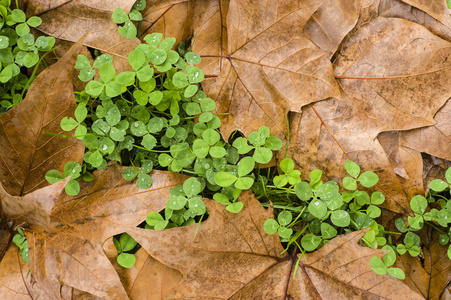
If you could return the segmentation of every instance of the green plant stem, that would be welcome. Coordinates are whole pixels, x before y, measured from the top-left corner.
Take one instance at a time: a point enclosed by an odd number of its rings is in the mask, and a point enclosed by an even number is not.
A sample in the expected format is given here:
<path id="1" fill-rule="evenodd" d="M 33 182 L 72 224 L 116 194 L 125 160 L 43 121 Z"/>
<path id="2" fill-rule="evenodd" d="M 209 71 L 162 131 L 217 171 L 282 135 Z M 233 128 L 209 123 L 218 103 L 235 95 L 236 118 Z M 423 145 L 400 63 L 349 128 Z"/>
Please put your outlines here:
<path id="1" fill-rule="evenodd" d="M 76 138 L 80 136 L 75 136 L 69 135 L 59 134 L 48 132 L 44 132 L 44 134 L 55 136 L 66 138 Z"/>
<path id="2" fill-rule="evenodd" d="M 47 55 L 53 51 L 59 48 L 61 46 L 58 46 L 53 48 L 47 52 L 40 58 L 38 62 L 34 68 L 32 73 L 25 86 L 21 94 L 23 100 L 23 97 L 25 92 L 28 88 L 31 83 L 34 79 L 33 79 L 35 75 L 40 64 L 46 55 Z"/>
<path id="3" fill-rule="evenodd" d="M 14 1 L 16 2 L 16 8 L 19 9 L 19 4 L 18 0 Z"/>
<path id="4" fill-rule="evenodd" d="M 284 209 L 302 213 L 304 211 L 305 207 L 301 208 L 297 208 L 289 206 L 274 204 L 272 206 L 275 208 L 280 209 Z M 272 203 L 266 202 L 261 204 L 263 205 L 262 206 L 267 208 L 271 206 L 271 204 Z"/>
<path id="5" fill-rule="evenodd" d="M 138 22 L 137 30 L 137 34 L 136 37 L 139 38 L 140 36 L 140 31 L 142 23 L 142 20 Z"/>
<path id="6" fill-rule="evenodd" d="M 434 225 L 428 221 L 425 221 L 425 223 L 432 227 L 439 232 L 443 234 L 447 234 L 446 233 L 438 228 Z"/>
<path id="7" fill-rule="evenodd" d="M 302 210 L 295 219 L 295 220 L 288 225 L 286 227 L 290 228 L 295 225 L 296 221 L 299 219 L 306 208 L 306 206 L 304 206 L 304 208 Z"/>
<path id="8" fill-rule="evenodd" d="M 385 230 L 382 232 L 389 234 L 401 235 L 403 233 L 397 232 L 385 231 Z"/>

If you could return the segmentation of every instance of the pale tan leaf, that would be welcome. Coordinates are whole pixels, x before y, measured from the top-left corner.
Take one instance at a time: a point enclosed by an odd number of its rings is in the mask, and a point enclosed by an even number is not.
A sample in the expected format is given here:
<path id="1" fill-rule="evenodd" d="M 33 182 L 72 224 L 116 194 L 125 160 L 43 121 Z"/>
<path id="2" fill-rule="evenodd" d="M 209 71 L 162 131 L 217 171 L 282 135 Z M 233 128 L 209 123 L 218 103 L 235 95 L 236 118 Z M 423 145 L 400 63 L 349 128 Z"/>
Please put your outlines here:
<path id="1" fill-rule="evenodd" d="M 29 264 L 25 263 L 20 256 L 18 247 L 11 245 L 0 263 L 0 298 L 3 299 L 27 300 L 31 299 L 42 300 L 50 299 L 50 297 L 38 283 L 34 282 L 33 276 L 29 272 Z"/>
<path id="2" fill-rule="evenodd" d="M 343 39 L 356 24 L 358 19 L 362 3 L 362 0 L 326 0 L 311 17 L 304 28 L 304 34 L 315 44 L 323 50 L 329 51 L 331 56 L 337 49 Z"/>
<path id="3" fill-rule="evenodd" d="M 142 222 L 150 211 L 158 211 L 164 208 L 169 194 L 169 189 L 174 187 L 183 182 L 186 177 L 182 175 L 168 172 L 154 171 L 151 175 L 154 183 L 150 189 L 142 190 L 137 187 L 135 181 L 128 182 L 123 179 L 121 174 L 124 168 L 116 164 L 112 164 L 104 170 L 95 172 L 93 181 L 81 183 L 81 193 L 76 196 L 69 196 L 62 194 L 53 208 L 50 217 L 51 222 L 49 230 L 35 225 L 26 230 L 30 252 L 30 269 L 36 279 L 53 298 L 59 299 L 61 285 L 66 285 L 102 298 L 115 299 L 125 299 L 127 295 L 114 268 L 105 254 L 102 246 L 105 240 L 112 236 L 123 232 L 128 228 L 133 228 Z"/>
<path id="4" fill-rule="evenodd" d="M 87 34 L 84 44 L 85 46 L 97 49 L 103 53 L 107 53 L 113 56 L 113 64 L 118 72 L 126 71 L 131 69 L 128 63 L 127 56 L 140 42 L 137 38 L 129 39 L 120 35 L 118 31 L 118 25 L 113 22 L 112 13 L 116 7 L 122 7 L 126 12 L 130 10 L 135 1 L 133 0 L 97 0 L 93 1 L 89 0 L 73 0 L 52 10 L 39 15 L 43 23 L 36 29 L 43 33 L 54 37 L 60 39 L 73 42 L 77 41 L 83 35 Z"/>
<path id="5" fill-rule="evenodd" d="M 188 13 L 189 1 L 187 0 L 147 0 L 146 9 L 142 12 L 143 18 L 139 35 L 142 40 L 147 34 L 157 32 L 161 33 L 166 37 L 175 37 L 179 43 L 189 36 L 184 37 L 185 27 L 186 27 L 190 17 Z"/>
<path id="6" fill-rule="evenodd" d="M 81 141 L 76 139 L 62 139 L 58 137 L 46 134 L 45 132 L 67 134 L 60 127 L 60 122 L 63 117 L 73 116 L 76 104 L 72 86 L 72 73 L 75 62 L 82 45 L 81 39 L 56 63 L 41 73 L 34 81 L 22 103 L 16 106 L 6 113 L 0 115 L 0 138 L 1 142 L 0 149 L 0 183 L 8 194 L 12 196 L 23 196 L 48 185 L 44 176 L 46 172 L 52 169 L 62 170 L 66 162 L 71 160 L 80 162 L 83 155 L 84 147 Z"/>
<path id="7" fill-rule="evenodd" d="M 440 109 L 434 117 L 435 125 L 411 130 L 401 133 L 401 145 L 414 149 L 418 151 L 425 152 L 431 155 L 449 160 L 451 160 L 451 101 L 447 101 L 445 105 Z"/>

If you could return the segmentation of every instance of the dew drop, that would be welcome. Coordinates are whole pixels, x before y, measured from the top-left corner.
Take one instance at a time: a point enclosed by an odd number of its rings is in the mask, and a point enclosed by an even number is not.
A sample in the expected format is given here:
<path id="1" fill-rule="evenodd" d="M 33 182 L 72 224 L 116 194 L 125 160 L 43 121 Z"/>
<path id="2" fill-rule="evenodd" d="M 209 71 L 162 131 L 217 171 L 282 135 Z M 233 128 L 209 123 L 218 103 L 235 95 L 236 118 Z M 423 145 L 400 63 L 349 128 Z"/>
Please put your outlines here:
<path id="1" fill-rule="evenodd" d="M 135 123 L 134 126 L 134 127 L 138 128 L 136 127 L 139 127 L 139 124 Z"/>
<path id="2" fill-rule="evenodd" d="M 108 147 L 105 143 L 102 147 L 103 152 L 104 151 L 108 149 Z"/>
<path id="3" fill-rule="evenodd" d="M 315 207 L 316 206 L 319 206 L 320 205 L 319 201 L 318 201 L 314 202 Z"/>
<path id="4" fill-rule="evenodd" d="M 198 207 L 198 204 L 195 204 L 195 207 Z"/>

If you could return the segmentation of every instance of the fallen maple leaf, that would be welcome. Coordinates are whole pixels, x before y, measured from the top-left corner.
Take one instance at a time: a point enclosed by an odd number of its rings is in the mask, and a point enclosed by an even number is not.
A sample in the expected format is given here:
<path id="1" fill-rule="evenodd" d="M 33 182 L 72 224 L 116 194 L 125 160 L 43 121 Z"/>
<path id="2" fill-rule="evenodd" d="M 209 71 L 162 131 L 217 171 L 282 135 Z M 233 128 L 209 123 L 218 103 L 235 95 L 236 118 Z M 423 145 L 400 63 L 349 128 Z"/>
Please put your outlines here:
<path id="1" fill-rule="evenodd" d="M 451 160 L 451 121 L 450 117 L 451 113 L 451 101 L 448 101 L 436 114 L 434 117 L 435 125 L 411 130 L 400 133 L 401 145 L 418 151 L 425 152 L 432 155 L 449 160 Z"/>
<path id="2" fill-rule="evenodd" d="M 303 33 L 303 28 L 313 14 L 321 5 L 323 1 L 310 0 L 294 1 L 287 3 L 252 1 L 245 2 L 231 0 L 227 16 L 228 50 L 221 59 L 223 66 L 215 84 L 203 86 L 209 96 L 216 100 L 217 110 L 222 121 L 221 132 L 226 141 L 236 128 L 246 135 L 264 125 L 270 127 L 274 135 L 285 137 L 287 130 L 286 114 L 290 111 L 299 111 L 304 105 L 333 96 L 340 96 L 334 77 L 328 51 L 323 51 L 309 40 Z"/>
<path id="3" fill-rule="evenodd" d="M 11 246 L 7 251 L 0 263 L 0 294 L 3 299 L 49 299 L 49 295 L 42 288 L 38 283 L 34 282 L 32 275 L 28 274 L 29 269 L 29 265 L 23 261 L 19 253 L 19 249 L 15 246 Z"/>
<path id="4" fill-rule="evenodd" d="M 35 79 L 23 101 L 6 113 L 0 115 L 0 138 L 1 142 L 0 149 L 0 184 L 10 196 L 23 196 L 48 185 L 44 174 L 51 169 L 57 169 L 62 170 L 66 162 L 70 160 L 81 162 L 84 150 L 82 142 L 76 139 L 63 139 L 45 133 L 65 133 L 60 127 L 60 122 L 63 117 L 73 116 L 76 105 L 72 84 L 72 74 L 76 59 L 82 45 L 81 39 L 56 63 L 45 70 Z"/>
<path id="5" fill-rule="evenodd" d="M 117 272 L 126 291 L 131 300 L 146 299 L 164 299 L 166 294 L 180 283 L 182 276 L 180 272 L 165 265 L 153 258 L 142 247 L 135 253 L 136 263 L 130 268 L 124 268 L 117 263 L 116 258 L 118 254 L 116 249 L 111 239 L 107 241 L 110 251 L 112 255 L 109 258 Z"/>
<path id="6" fill-rule="evenodd" d="M 142 190 L 137 187 L 135 181 L 128 182 L 123 179 L 121 174 L 124 168 L 115 164 L 111 164 L 105 169 L 94 173 L 95 179 L 91 182 L 81 182 L 81 193 L 76 196 L 67 196 L 62 189 L 49 214 L 50 223 L 47 228 L 35 225 L 25 230 L 28 241 L 31 272 L 36 280 L 53 299 L 59 299 L 61 285 L 66 285 L 92 294 L 99 297 L 111 299 L 126 299 L 127 295 L 113 267 L 103 251 L 102 244 L 110 237 L 123 232 L 140 224 L 146 217 L 149 212 L 163 209 L 169 195 L 169 189 L 179 185 L 186 177 L 182 175 L 163 171 L 155 171 L 151 174 L 153 182 L 151 189 Z"/>
<path id="7" fill-rule="evenodd" d="M 315 44 L 323 50 L 330 52 L 331 57 L 335 52 L 345 36 L 353 29 L 357 22 L 362 4 L 362 0 L 325 0 L 321 6 L 312 15 L 304 27 L 304 34 Z"/>
<path id="8" fill-rule="evenodd" d="M 445 61 L 451 54 L 451 43 L 437 37 L 420 25 L 401 19 L 377 18 L 362 26 L 343 42 L 341 54 L 334 63 L 335 71 L 344 95 L 341 100 L 334 99 L 313 104 L 303 110 L 303 114 L 296 117 L 291 128 L 290 153 L 301 170 L 306 174 L 315 168 L 322 168 L 328 178 L 338 181 L 345 175 L 343 164 L 347 160 L 352 160 L 359 164 L 363 170 L 372 170 L 379 174 L 380 181 L 377 188 L 389 198 L 382 206 L 397 212 L 408 214 L 408 197 L 391 166 L 386 154 L 376 137 L 383 131 L 403 130 L 431 125 L 435 124 L 434 115 L 447 101 L 451 95 L 450 78 L 451 64 Z M 419 186 L 413 190 L 422 190 L 422 182 L 416 179 Z M 417 151 L 426 151 L 417 147 Z M 433 144 L 429 138 L 428 144 Z"/>
<path id="9" fill-rule="evenodd" d="M 190 16 L 188 15 L 189 0 L 162 0 L 152 1 L 148 0 L 146 6 L 146 7 L 142 12 L 143 18 L 139 34 L 140 38 L 143 39 L 148 34 L 156 32 L 162 33 L 166 37 L 175 37 L 177 41 L 184 41 L 184 32 Z"/>
<path id="10" fill-rule="evenodd" d="M 243 192 L 240 199 L 244 204 L 243 210 L 238 214 L 229 213 L 223 205 L 211 200 L 205 200 L 210 215 L 206 221 L 200 224 L 160 231 L 140 229 L 126 231 L 136 239 L 150 255 L 169 267 L 179 270 L 183 275 L 183 282 L 166 295 L 165 299 L 194 298 L 247 299 L 329 299 L 333 298 L 344 299 L 365 299 L 380 297 L 395 299 L 406 296 L 410 299 L 423 299 L 418 295 L 401 282 L 391 277 L 378 275 L 370 269 L 369 260 L 371 256 L 383 257 L 384 251 L 359 246 L 358 242 L 365 232 L 361 231 L 339 236 L 332 240 L 319 250 L 302 258 L 295 279 L 292 278 L 297 257 L 282 253 L 283 248 L 277 235 L 270 236 L 264 232 L 263 224 L 266 219 L 274 217 L 271 209 L 265 210 L 250 192 Z"/>
<path id="11" fill-rule="evenodd" d="M 441 295 L 451 281 L 451 273 L 448 271 L 451 266 L 451 262 L 447 255 L 448 246 L 441 246 L 438 241 L 439 238 L 437 233 L 429 226 L 427 229 L 418 233 L 421 238 L 423 259 L 419 257 L 413 257 L 406 253 L 405 255 L 399 256 L 395 265 L 405 271 L 406 275 L 405 283 L 411 288 L 421 294 L 427 299 L 442 299 Z"/>
<path id="12" fill-rule="evenodd" d="M 118 31 L 118 26 L 113 22 L 112 15 L 114 9 L 118 7 L 127 12 L 130 11 L 135 1 L 131 0 L 75 0 L 68 1 L 58 6 L 51 6 L 54 8 L 37 15 L 42 19 L 42 24 L 35 29 L 45 34 L 52 36 L 58 39 L 74 42 L 78 40 L 83 35 L 87 34 L 84 45 L 99 50 L 103 53 L 107 53 L 113 56 L 113 64 L 118 72 L 126 71 L 131 69 L 127 59 L 128 54 L 140 43 L 137 38 L 129 39 L 120 35 Z"/>
<path id="13" fill-rule="evenodd" d="M 401 18 L 406 19 L 410 21 L 415 22 L 423 26 L 435 34 L 446 40 L 451 40 L 451 29 L 448 21 L 444 24 L 439 21 L 424 11 L 419 9 L 399 0 L 380 0 L 380 4 L 378 8 L 378 14 L 383 17 L 396 18 Z M 439 13 L 441 15 L 440 19 L 449 19 L 449 13 L 447 17 L 445 10 Z"/>

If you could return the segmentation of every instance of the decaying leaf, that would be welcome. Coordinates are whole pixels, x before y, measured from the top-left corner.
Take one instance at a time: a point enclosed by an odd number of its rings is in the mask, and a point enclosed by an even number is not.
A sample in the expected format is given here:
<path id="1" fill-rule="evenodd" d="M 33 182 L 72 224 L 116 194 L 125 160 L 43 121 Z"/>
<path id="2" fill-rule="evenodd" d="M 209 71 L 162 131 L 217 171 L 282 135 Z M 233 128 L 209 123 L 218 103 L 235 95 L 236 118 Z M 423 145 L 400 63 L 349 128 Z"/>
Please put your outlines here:
<path id="1" fill-rule="evenodd" d="M 422 254 L 424 258 L 411 256 L 407 253 L 402 256 L 398 256 L 395 266 L 405 270 L 406 276 L 405 283 L 411 288 L 421 294 L 427 299 L 439 299 L 442 293 L 451 281 L 451 274 L 449 270 L 451 263 L 447 255 L 448 247 L 440 245 L 438 241 L 438 235 L 429 227 L 426 233 L 422 231 L 419 233 L 422 241 Z"/>
<path id="2" fill-rule="evenodd" d="M 163 209 L 169 195 L 169 189 L 174 187 L 183 182 L 185 176 L 168 172 L 154 171 L 151 175 L 154 183 L 150 189 L 142 190 L 137 187 L 135 182 L 128 182 L 123 179 L 121 174 L 124 167 L 113 164 L 104 170 L 94 173 L 95 179 L 91 182 L 82 183 L 80 195 L 74 196 L 68 196 L 63 191 L 50 212 L 50 225 L 47 229 L 39 226 L 32 226 L 26 231 L 30 252 L 30 269 L 35 278 L 50 296 L 56 299 L 60 298 L 60 291 L 61 285 L 66 285 L 92 294 L 99 297 L 111 299 L 125 299 L 127 295 L 114 268 L 105 254 L 102 247 L 104 241 L 112 236 L 123 232 L 140 224 L 150 211 Z"/>
<path id="3" fill-rule="evenodd" d="M 241 131 L 246 135 L 264 125 L 270 127 L 275 135 L 285 137 L 287 130 L 286 116 L 289 110 L 298 111 L 304 105 L 333 96 L 339 96 L 338 88 L 334 78 L 328 52 L 322 50 L 310 41 L 303 33 L 303 28 L 313 14 L 321 5 L 323 1 L 303 0 L 285 3 L 253 1 L 231 1 L 227 17 L 228 53 L 222 58 L 224 66 L 214 85 L 204 85 L 208 95 L 217 101 L 217 112 L 224 114 L 220 116 L 222 121 L 221 132 L 226 141 L 235 128 Z"/>
<path id="4" fill-rule="evenodd" d="M 449 160 L 451 160 L 451 101 L 448 101 L 437 113 L 434 117 L 435 125 L 411 130 L 401 133 L 401 142 L 404 147 L 408 147 L 415 150 L 425 152 L 432 155 Z"/>
<path id="5" fill-rule="evenodd" d="M 315 44 L 323 50 L 328 51 L 333 55 L 345 36 L 353 29 L 357 22 L 362 4 L 362 0 L 342 0 L 338 1 L 332 0 L 326 0 L 314 13 L 310 18 L 304 28 L 304 34 Z"/>
<path id="6" fill-rule="evenodd" d="M 354 232 L 334 239 L 319 250 L 301 259 L 299 268 L 293 280 L 293 274 L 296 257 L 292 257 L 286 253 L 282 254 L 283 248 L 277 235 L 270 236 L 263 231 L 263 224 L 266 219 L 272 217 L 272 210 L 263 208 L 250 192 L 244 192 L 241 197 L 244 207 L 240 214 L 233 214 L 227 211 L 224 206 L 214 201 L 204 200 L 210 213 L 208 220 L 199 225 L 195 224 L 190 226 L 161 231 L 154 231 L 139 229 L 128 231 L 146 250 L 150 255 L 169 267 L 179 270 L 183 275 L 183 281 L 167 295 L 166 299 L 213 297 L 224 299 L 352 299 L 366 299 L 382 297 L 396 299 L 404 296 L 410 299 L 422 299 L 419 295 L 409 289 L 403 283 L 388 276 L 377 275 L 369 268 L 369 258 L 375 255 L 381 257 L 385 252 L 357 245 L 364 232 Z"/>
<path id="7" fill-rule="evenodd" d="M 446 25 L 451 25 L 449 13 L 446 1 L 434 1 L 412 0 L 402 0 L 402 1 L 415 7 L 427 13 L 434 18 L 442 23 Z"/>
<path id="8" fill-rule="evenodd" d="M 60 124 L 62 117 L 73 116 L 76 104 L 72 86 L 72 74 L 76 59 L 82 45 L 81 39 L 56 63 L 41 73 L 34 81 L 22 103 L 4 114 L 0 114 L 0 184 L 7 193 L 12 196 L 23 196 L 48 185 L 44 177 L 45 173 L 51 169 L 57 169 L 61 170 L 68 160 L 80 161 L 83 155 L 84 147 L 81 141 L 76 139 L 64 139 L 51 135 L 46 134 L 46 132 L 63 134 Z"/>
<path id="9" fill-rule="evenodd" d="M 409 170 L 417 185 L 413 190 L 406 193 L 377 138 L 380 132 L 410 129 L 435 124 L 434 115 L 446 102 L 451 94 L 449 79 L 451 67 L 446 61 L 451 54 L 451 43 L 437 37 L 419 25 L 405 20 L 378 18 L 361 27 L 343 43 L 341 54 L 333 64 L 343 92 L 342 100 L 335 99 L 319 102 L 310 106 L 294 119 L 290 141 L 290 153 L 305 174 L 316 168 L 321 168 L 329 178 L 339 181 L 345 175 L 343 165 L 346 160 L 354 160 L 365 170 L 372 170 L 379 174 L 380 181 L 377 188 L 390 199 L 383 205 L 394 212 L 408 213 L 408 201 L 413 191 L 422 192 L 422 181 L 418 179 L 419 170 Z M 426 149 L 410 147 L 417 151 L 427 152 Z M 403 172 L 398 166 L 399 174 L 406 176 Z M 416 157 L 417 163 L 419 157 L 417 152 Z M 408 147 L 404 142 L 401 146 Z"/>
<path id="10" fill-rule="evenodd" d="M 136 261 L 135 265 L 130 268 L 123 268 L 116 262 L 117 252 L 111 240 L 110 242 L 111 252 L 112 256 L 109 256 L 110 260 L 115 268 L 127 293 L 131 300 L 148 299 L 164 299 L 167 293 L 179 284 L 182 278 L 182 273 L 163 264 L 153 258 L 142 248 L 138 250 L 135 254 Z"/>
<path id="11" fill-rule="evenodd" d="M 139 35 L 142 40 L 147 34 L 157 32 L 162 33 L 166 37 L 175 37 L 179 41 L 184 40 L 184 31 L 189 18 L 188 12 L 189 0 L 156 0 L 158 1 L 147 0 L 146 9 L 142 12 L 143 18 Z"/>
<path id="12" fill-rule="evenodd" d="M 444 39 L 451 40 L 451 29 L 449 25 L 442 23 L 425 12 L 419 9 L 399 0 L 380 0 L 380 4 L 378 8 L 379 15 L 383 17 L 394 18 L 401 18 L 406 19 L 410 21 L 415 22 L 423 26 L 435 34 L 439 36 Z M 442 14 L 442 18 L 448 19 L 450 17 Z"/>
<path id="13" fill-rule="evenodd" d="M 114 57 L 113 64 L 117 71 L 125 71 L 130 69 L 127 59 L 128 53 L 134 49 L 140 42 L 137 38 L 129 39 L 120 35 L 118 31 L 118 26 L 113 22 L 112 15 L 115 8 L 119 7 L 129 12 L 135 1 L 133 0 L 73 0 L 38 15 L 42 20 L 42 24 L 36 29 L 45 34 L 60 39 L 73 42 L 77 41 L 81 36 L 87 34 L 84 44 L 85 46 L 97 49 L 104 53 L 110 54 Z"/>
<path id="14" fill-rule="evenodd" d="M 32 274 L 29 274 L 29 265 L 23 261 L 16 246 L 10 246 L 0 264 L 0 294 L 3 299 L 40 299 L 38 300 L 50 299 L 49 295 L 44 290 L 38 283 L 34 281 Z"/>

